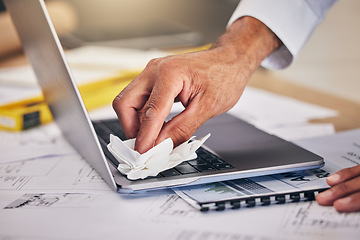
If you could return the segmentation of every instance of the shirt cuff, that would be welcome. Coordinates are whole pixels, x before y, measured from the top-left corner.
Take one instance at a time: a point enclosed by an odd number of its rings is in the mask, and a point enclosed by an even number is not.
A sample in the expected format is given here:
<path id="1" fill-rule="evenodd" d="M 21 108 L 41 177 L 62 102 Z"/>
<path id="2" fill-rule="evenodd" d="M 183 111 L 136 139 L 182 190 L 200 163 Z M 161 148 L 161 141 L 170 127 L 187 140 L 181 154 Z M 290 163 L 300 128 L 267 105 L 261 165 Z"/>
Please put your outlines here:
<path id="1" fill-rule="evenodd" d="M 282 42 L 283 44 L 263 60 L 261 64 L 264 67 L 270 69 L 281 69 L 290 65 L 317 26 L 323 19 L 327 9 L 336 1 L 332 0 L 317 0 L 313 1 L 297 0 L 271 0 L 241 0 L 240 3 L 234 12 L 228 24 L 228 27 L 239 18 L 245 16 L 250 16 L 255 18 L 262 22 L 273 31 Z"/>

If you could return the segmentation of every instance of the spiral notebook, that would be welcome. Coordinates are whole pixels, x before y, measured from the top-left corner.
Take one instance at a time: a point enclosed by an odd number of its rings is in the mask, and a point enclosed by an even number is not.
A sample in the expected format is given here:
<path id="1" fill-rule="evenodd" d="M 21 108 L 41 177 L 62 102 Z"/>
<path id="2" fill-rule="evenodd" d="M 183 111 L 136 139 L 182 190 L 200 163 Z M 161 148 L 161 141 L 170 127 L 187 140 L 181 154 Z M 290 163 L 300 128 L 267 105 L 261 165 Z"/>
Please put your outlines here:
<path id="1" fill-rule="evenodd" d="M 273 204 L 283 204 L 292 202 L 309 201 L 315 200 L 315 196 L 320 192 L 330 188 L 326 183 L 326 177 L 331 174 L 325 169 L 320 169 L 286 173 L 266 176 L 239 179 L 228 181 L 178 188 L 173 190 L 187 202 L 196 208 L 202 211 L 215 210 L 219 211 L 227 209 L 237 209 L 245 207 L 266 206 Z"/>
<path id="2" fill-rule="evenodd" d="M 302 171 L 271 175 L 266 176 L 240 179 L 229 181 L 178 188 L 174 189 L 177 194 L 193 206 L 202 211 L 215 210 L 235 209 L 286 203 L 315 200 L 315 196 L 320 192 L 329 188 L 326 182 L 326 177 L 344 168 L 352 167 L 360 164 L 360 128 L 355 130 L 347 131 L 328 136 L 326 136 L 310 139 L 299 140 L 294 143 L 300 146 L 324 157 L 325 161 L 325 166 L 320 169 Z"/>

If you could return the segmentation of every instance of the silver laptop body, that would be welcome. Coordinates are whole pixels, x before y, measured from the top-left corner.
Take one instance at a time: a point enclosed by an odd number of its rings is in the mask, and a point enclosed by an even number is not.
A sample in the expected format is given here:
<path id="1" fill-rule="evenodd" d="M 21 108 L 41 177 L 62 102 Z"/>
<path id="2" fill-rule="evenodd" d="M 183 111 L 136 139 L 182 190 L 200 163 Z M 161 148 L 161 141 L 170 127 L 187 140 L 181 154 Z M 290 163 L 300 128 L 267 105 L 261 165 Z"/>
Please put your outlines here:
<path id="1" fill-rule="evenodd" d="M 214 151 L 222 158 L 235 168 L 210 172 L 195 173 L 171 177 L 155 178 L 131 181 L 119 173 L 114 165 L 105 157 L 92 124 L 85 108 L 77 87 L 65 58 L 63 50 L 47 11 L 43 0 L 5 0 L 6 7 L 10 13 L 23 45 L 26 54 L 33 68 L 55 121 L 61 130 L 64 136 L 101 176 L 113 190 L 120 192 L 130 192 L 204 183 L 271 174 L 302 170 L 321 167 L 325 164 L 322 158 L 293 144 L 263 132 L 249 124 L 225 114 L 211 119 L 196 132 L 197 136 L 202 136 L 211 131 L 212 136 L 208 141 L 207 146 Z"/>

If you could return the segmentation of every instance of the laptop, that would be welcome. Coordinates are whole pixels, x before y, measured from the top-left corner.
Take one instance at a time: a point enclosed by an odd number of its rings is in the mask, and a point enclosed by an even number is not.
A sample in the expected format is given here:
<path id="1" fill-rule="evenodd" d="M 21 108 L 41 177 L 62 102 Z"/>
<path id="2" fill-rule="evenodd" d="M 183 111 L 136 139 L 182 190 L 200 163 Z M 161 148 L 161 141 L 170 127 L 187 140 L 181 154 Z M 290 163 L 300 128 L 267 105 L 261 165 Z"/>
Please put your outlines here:
<path id="1" fill-rule="evenodd" d="M 68 141 L 89 163 L 114 191 L 125 193 L 191 185 L 249 177 L 309 169 L 322 167 L 324 163 L 323 158 L 275 136 L 268 134 L 245 122 L 226 114 L 211 119 L 200 128 L 195 134 L 201 137 L 211 131 L 212 136 L 206 143 L 208 149 L 200 148 L 197 152 L 198 158 L 186 162 L 157 176 L 139 180 L 129 180 L 117 170 L 117 163 L 107 151 L 106 145 L 110 131 L 125 139 L 117 119 L 92 123 L 85 108 L 77 87 L 65 58 L 64 53 L 45 6 L 43 0 L 5 0 L 6 7 L 10 13 L 23 45 L 26 54 L 33 68 L 55 121 Z"/>

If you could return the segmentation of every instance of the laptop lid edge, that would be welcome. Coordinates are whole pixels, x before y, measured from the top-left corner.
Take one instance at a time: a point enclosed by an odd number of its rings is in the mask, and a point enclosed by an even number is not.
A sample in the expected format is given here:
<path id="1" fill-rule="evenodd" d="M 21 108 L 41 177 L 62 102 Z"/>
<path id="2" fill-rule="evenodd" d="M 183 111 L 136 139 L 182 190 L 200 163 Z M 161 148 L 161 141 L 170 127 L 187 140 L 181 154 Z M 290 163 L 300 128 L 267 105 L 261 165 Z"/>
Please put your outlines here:
<path id="1" fill-rule="evenodd" d="M 35 74 L 42 89 L 45 99 L 49 106 L 55 121 L 61 130 L 64 136 L 101 176 L 114 191 L 117 191 L 117 186 L 111 172 L 107 161 L 102 150 L 80 94 L 71 72 L 61 45 L 43 0 L 5 0 L 4 2 L 14 24 L 24 48 L 25 53 L 34 70 Z M 87 125 L 77 124 L 81 128 L 72 127 L 67 119 L 68 115 L 76 115 L 71 118 L 76 120 L 79 123 L 87 123 Z M 83 133 L 88 137 L 86 143 L 82 146 L 80 141 Z M 92 157 L 88 151 L 89 147 L 94 154 Z M 64 100 L 68 102 L 68 106 L 62 102 Z M 62 98 L 66 96 L 71 98 L 69 99 Z M 55 85 L 58 89 L 52 89 Z M 101 158 L 102 164 L 97 158 Z M 55 70 L 51 64 L 55 65 Z"/>

